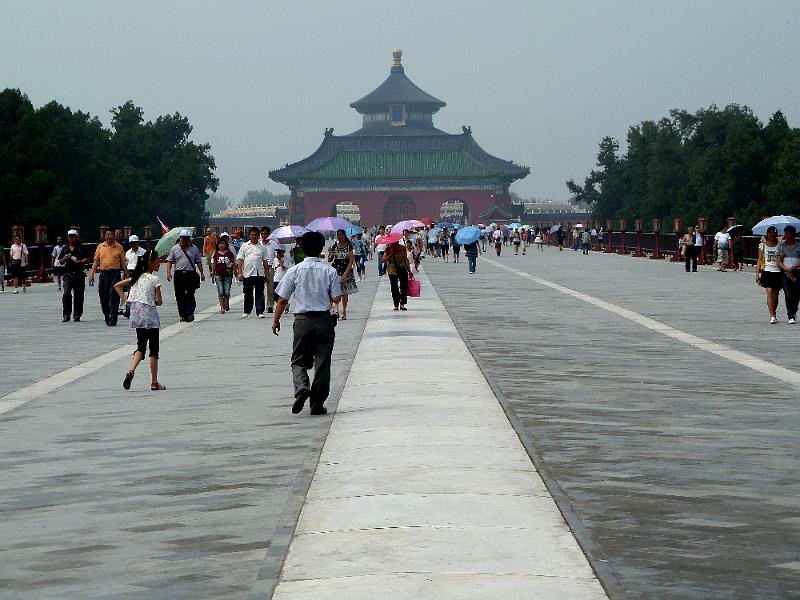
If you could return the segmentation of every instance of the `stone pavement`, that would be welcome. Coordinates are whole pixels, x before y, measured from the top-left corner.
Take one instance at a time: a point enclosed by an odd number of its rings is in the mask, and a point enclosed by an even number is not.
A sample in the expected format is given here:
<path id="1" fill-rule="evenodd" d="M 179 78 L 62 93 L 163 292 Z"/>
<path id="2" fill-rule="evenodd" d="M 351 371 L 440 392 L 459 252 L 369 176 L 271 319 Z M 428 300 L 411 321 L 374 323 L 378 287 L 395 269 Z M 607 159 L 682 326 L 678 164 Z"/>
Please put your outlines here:
<path id="1" fill-rule="evenodd" d="M 295 532 L 274 598 L 278 600 L 387 598 L 400 599 L 444 599 L 527 598 L 585 600 L 607 598 L 604 592 L 497 401 L 424 274 L 422 299 L 410 299 L 408 313 L 393 311 L 385 280 L 374 304 Z"/>
<path id="2" fill-rule="evenodd" d="M 120 385 L 130 359 L 128 354 L 101 369 L 0 416 L 0 598 L 268 598 L 283 558 L 331 419 L 291 415 L 291 316 L 285 317 L 281 337 L 272 336 L 269 319 L 239 319 L 240 304 L 227 315 L 211 315 L 203 321 L 178 325 L 181 330 L 163 343 L 160 377 L 169 389 L 150 393 L 147 365 L 143 363 L 128 393 Z M 5 340 L 0 353 L 5 388 L 27 384 L 134 340 L 128 325 L 106 328 L 94 297 L 88 297 L 85 321 L 61 324 L 58 293 L 51 287 L 37 286 L 25 295 L 0 295 Z M 338 326 L 330 406 L 334 408 L 361 334 L 377 284 L 369 263 L 371 277 L 352 298 L 349 320 Z M 173 320 L 174 303 L 167 285 L 165 303 L 161 311 L 166 326 Z M 199 308 L 215 303 L 211 286 L 202 286 Z"/>
<path id="3" fill-rule="evenodd" d="M 671 337 L 522 275 L 554 283 L 787 369 L 800 372 L 797 333 L 780 312 L 782 324 L 770 327 L 763 293 L 753 282 L 753 273 L 719 273 L 708 267 L 687 275 L 681 265 L 624 257 L 555 250 L 516 257 L 505 250 L 499 259 L 493 253 L 479 258 L 477 275 L 467 275 L 467 266 L 426 259 L 426 271 L 562 509 L 613 598 L 673 599 L 800 599 L 800 464 L 798 387 Z"/>

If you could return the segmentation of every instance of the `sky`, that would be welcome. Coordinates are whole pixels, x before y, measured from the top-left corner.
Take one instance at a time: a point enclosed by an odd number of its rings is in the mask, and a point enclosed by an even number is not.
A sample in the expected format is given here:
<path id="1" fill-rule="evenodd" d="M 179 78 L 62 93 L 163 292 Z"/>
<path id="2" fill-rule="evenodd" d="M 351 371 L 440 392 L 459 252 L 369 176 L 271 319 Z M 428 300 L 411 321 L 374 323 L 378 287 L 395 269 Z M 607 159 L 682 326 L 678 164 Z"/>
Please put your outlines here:
<path id="1" fill-rule="evenodd" d="M 268 178 L 268 171 L 306 157 L 320 145 L 326 126 L 343 135 L 360 128 L 360 116 L 348 105 L 378 86 L 389 73 L 392 48 L 402 48 L 406 75 L 424 90 L 448 103 L 435 117 L 436 127 L 455 134 L 469 124 L 478 143 L 492 154 L 531 167 L 531 175 L 511 186 L 520 196 L 567 200 L 566 179 L 582 180 L 595 165 L 598 142 L 608 134 L 623 142 L 630 125 L 667 115 L 672 107 L 690 110 L 732 103 L 747 105 L 765 122 L 779 108 L 794 127 L 800 127 L 800 0 L 492 0 L 317 1 L 97 0 L 0 0 L 0 87 L 20 88 L 38 108 L 51 100 L 92 113 L 108 125 L 110 109 L 130 99 L 143 108 L 147 120 L 179 111 L 194 125 L 193 141 L 211 144 L 222 192 L 238 201 L 248 189 L 288 190 Z"/>

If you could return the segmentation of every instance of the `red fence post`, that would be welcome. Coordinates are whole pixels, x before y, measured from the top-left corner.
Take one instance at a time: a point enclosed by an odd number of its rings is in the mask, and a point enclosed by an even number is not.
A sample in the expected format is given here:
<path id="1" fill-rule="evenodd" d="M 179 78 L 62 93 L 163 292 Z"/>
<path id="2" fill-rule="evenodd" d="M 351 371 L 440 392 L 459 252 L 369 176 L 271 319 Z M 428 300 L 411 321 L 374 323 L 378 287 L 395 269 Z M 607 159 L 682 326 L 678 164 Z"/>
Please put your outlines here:
<path id="1" fill-rule="evenodd" d="M 613 253 L 613 249 L 612 234 L 613 224 L 611 219 L 606 219 L 606 227 L 607 231 L 606 232 L 608 239 L 606 247 L 603 253 Z"/>
<path id="2" fill-rule="evenodd" d="M 676 238 L 676 250 L 670 259 L 670 262 L 681 262 L 683 261 L 680 249 L 681 225 L 681 220 L 678 216 L 674 220 L 674 231 Z"/>
<path id="3" fill-rule="evenodd" d="M 654 249 L 653 254 L 649 257 L 652 259 L 663 259 L 660 250 L 660 232 L 662 224 L 662 219 L 654 218 L 653 221 L 654 243 Z"/>

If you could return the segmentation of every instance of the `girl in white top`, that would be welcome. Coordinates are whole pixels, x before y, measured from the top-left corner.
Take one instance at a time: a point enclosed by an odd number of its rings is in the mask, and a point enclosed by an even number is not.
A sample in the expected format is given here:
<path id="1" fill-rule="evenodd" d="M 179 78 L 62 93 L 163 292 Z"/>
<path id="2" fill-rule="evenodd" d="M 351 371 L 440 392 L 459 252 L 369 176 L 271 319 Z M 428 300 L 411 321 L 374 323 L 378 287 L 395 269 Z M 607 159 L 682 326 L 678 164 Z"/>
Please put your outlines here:
<path id="1" fill-rule="evenodd" d="M 157 309 L 162 303 L 162 298 L 160 281 L 156 273 L 160 266 L 160 258 L 154 250 L 148 250 L 138 260 L 137 265 L 130 277 L 117 283 L 114 287 L 122 300 L 128 302 L 130 306 L 129 326 L 136 329 L 137 339 L 137 349 L 134 353 L 131 367 L 124 378 L 123 386 L 126 390 L 130 388 L 137 367 L 144 358 L 148 344 L 150 349 L 151 390 L 164 390 L 165 388 L 158 380 L 159 337 L 160 321 Z M 126 300 L 123 290 L 127 285 L 130 290 Z"/>
<path id="2" fill-rule="evenodd" d="M 770 318 L 770 324 L 778 323 L 776 314 L 779 300 L 779 293 L 783 283 L 783 275 L 777 261 L 779 245 L 776 227 L 770 226 L 767 231 L 764 241 L 759 247 L 759 252 L 755 279 L 756 283 L 766 289 L 767 302 Z"/>

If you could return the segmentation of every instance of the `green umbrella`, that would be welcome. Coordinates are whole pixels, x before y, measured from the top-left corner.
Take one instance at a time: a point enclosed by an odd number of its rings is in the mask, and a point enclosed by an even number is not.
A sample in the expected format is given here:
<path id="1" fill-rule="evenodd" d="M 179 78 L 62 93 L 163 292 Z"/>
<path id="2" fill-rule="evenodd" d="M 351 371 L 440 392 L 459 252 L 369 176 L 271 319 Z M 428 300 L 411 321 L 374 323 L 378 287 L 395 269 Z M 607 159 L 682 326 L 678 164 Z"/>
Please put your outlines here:
<path id="1" fill-rule="evenodd" d="M 180 232 L 183 230 L 187 230 L 194 236 L 194 227 L 174 227 L 160 238 L 156 245 L 155 250 L 159 257 L 163 257 L 167 255 L 172 247 L 176 244 L 180 236 Z"/>

